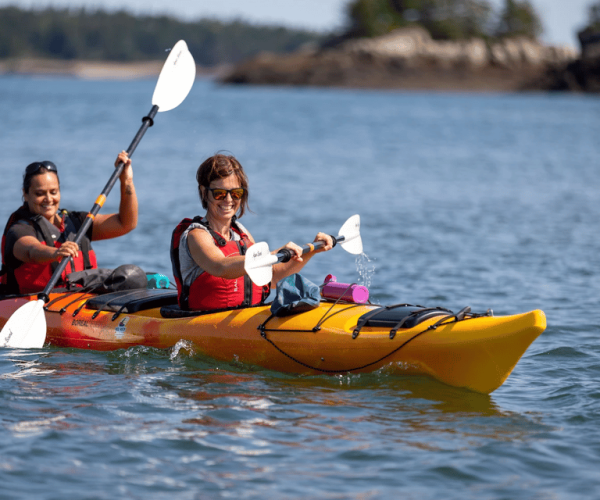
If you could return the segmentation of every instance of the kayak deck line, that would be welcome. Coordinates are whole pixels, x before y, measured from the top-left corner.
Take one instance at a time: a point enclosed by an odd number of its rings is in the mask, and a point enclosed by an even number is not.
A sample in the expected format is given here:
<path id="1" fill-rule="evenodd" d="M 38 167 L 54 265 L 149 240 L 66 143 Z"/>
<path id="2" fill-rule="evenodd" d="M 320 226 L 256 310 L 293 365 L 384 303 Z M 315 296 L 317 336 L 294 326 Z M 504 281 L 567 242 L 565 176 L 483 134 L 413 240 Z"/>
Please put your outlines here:
<path id="1" fill-rule="evenodd" d="M 228 363 L 234 361 L 276 371 L 304 375 L 366 373 L 382 370 L 386 373 L 402 375 L 427 375 L 447 384 L 489 394 L 504 383 L 528 347 L 546 328 L 545 314 L 539 310 L 508 316 L 493 316 L 490 311 L 478 315 L 465 308 L 456 314 L 448 309 L 400 304 L 388 306 L 342 302 L 323 302 L 313 310 L 278 318 L 271 315 L 270 304 L 208 312 L 182 311 L 178 308 L 176 290 L 142 289 L 97 295 L 82 290 L 54 291 L 45 307 L 48 346 L 108 351 L 142 345 L 162 349 L 171 348 L 182 340 L 189 342 L 195 353 Z M 35 295 L 0 298 L 0 325 L 5 323 L 14 311 L 25 303 L 37 299 Z"/>
<path id="2" fill-rule="evenodd" d="M 454 315 L 450 310 L 441 307 L 429 308 L 422 306 L 414 306 L 410 304 L 398 304 L 391 306 L 383 306 L 368 313 L 359 318 L 357 325 L 352 334 L 352 339 L 355 340 L 358 336 L 362 327 L 369 324 L 373 325 L 382 314 L 401 308 L 407 308 L 410 312 L 397 321 L 398 317 L 393 321 L 394 326 L 390 331 L 390 340 L 393 340 L 398 330 L 405 325 L 412 328 L 426 319 L 438 316 L 442 316 L 438 321 L 409 338 L 389 353 L 376 360 L 360 366 L 341 370 L 348 373 L 365 369 L 383 361 L 394 354 L 410 342 L 425 333 L 449 322 L 446 320 L 462 321 L 472 318 L 493 315 L 490 310 L 483 314 L 470 313 L 470 306 L 466 307 Z M 325 373 L 339 373 L 339 370 L 329 370 L 308 365 L 297 359 L 277 346 L 267 335 L 267 331 L 283 331 L 300 333 L 305 332 L 315 332 L 321 329 L 321 325 L 328 319 L 329 313 L 338 300 L 330 308 L 313 328 L 301 330 L 266 329 L 266 323 L 276 316 L 271 315 L 258 328 L 262 337 L 283 354 L 295 362 L 309 369 Z M 385 318 L 379 322 L 390 321 L 389 315 L 383 314 Z M 355 307 L 358 305 L 351 305 L 348 307 Z"/>

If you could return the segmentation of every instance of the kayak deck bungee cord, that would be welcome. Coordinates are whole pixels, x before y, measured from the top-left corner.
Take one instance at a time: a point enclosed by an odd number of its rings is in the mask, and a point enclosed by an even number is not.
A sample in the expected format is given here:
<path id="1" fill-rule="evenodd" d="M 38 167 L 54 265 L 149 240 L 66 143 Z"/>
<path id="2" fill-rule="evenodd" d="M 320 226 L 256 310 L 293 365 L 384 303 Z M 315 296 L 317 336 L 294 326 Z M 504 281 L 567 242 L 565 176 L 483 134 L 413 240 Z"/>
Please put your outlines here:
<path id="1" fill-rule="evenodd" d="M 546 328 L 545 314 L 539 310 L 508 316 L 493 316 L 491 310 L 478 315 L 465 308 L 456 313 L 444 308 L 402 304 L 383 306 L 324 300 L 312 310 L 283 317 L 272 316 L 269 304 L 207 312 L 183 311 L 178 307 L 176 291 L 167 289 L 137 289 L 99 295 L 80 290 L 74 291 L 55 289 L 44 308 L 47 325 L 46 344 L 50 346 L 107 351 L 136 346 L 147 346 L 162 349 L 171 348 L 181 341 L 189 342 L 197 353 L 225 362 L 235 361 L 277 371 L 304 375 L 366 373 L 384 369 L 386 373 L 427 375 L 452 386 L 489 394 L 503 384 L 528 347 Z M 38 296 L 5 297 L 0 303 L 0 325 L 4 325 L 17 309 Z"/>

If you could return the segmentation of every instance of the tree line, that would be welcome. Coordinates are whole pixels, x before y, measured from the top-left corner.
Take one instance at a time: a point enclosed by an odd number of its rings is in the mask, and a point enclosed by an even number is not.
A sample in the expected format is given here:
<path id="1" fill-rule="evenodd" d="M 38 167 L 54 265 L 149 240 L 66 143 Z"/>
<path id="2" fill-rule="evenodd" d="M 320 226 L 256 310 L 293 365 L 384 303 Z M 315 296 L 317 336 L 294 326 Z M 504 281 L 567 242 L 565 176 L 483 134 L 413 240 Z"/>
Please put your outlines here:
<path id="1" fill-rule="evenodd" d="M 184 22 L 168 16 L 136 16 L 125 11 L 111 12 L 100 10 L 47 8 L 42 10 L 26 10 L 15 7 L 0 8 L 0 59 L 30 57 L 70 60 L 139 61 L 162 59 L 165 50 L 181 39 L 185 40 L 197 63 L 204 66 L 213 66 L 222 63 L 234 63 L 264 51 L 280 53 L 291 52 L 308 43 L 318 43 L 324 38 L 323 34 L 280 27 L 259 26 L 237 21 L 232 22 L 204 19 L 193 22 Z"/>
<path id="2" fill-rule="evenodd" d="M 505 0 L 501 9 L 495 9 L 489 1 L 485 0 L 352 0 L 348 6 L 348 15 L 350 22 L 350 28 L 344 37 L 375 36 L 387 33 L 394 29 L 417 24 L 427 29 L 434 39 L 443 40 L 458 40 L 476 37 L 487 39 L 497 39 L 516 36 L 525 36 L 535 40 L 542 34 L 542 25 L 538 15 L 529 0 Z"/>
<path id="3" fill-rule="evenodd" d="M 597 0 L 588 6 L 588 25 L 579 33 L 586 35 L 586 34 L 599 33 L 600 31 L 600 0 Z"/>
<path id="4" fill-rule="evenodd" d="M 457 40 L 477 37 L 492 39 L 521 35 L 536 39 L 542 34 L 542 26 L 538 15 L 528 0 L 505 0 L 500 8 L 495 9 L 488 0 L 349 0 L 346 10 L 347 28 L 343 34 L 328 34 L 271 26 L 260 26 L 240 21 L 226 22 L 210 19 L 186 22 L 167 16 L 138 16 L 125 11 L 109 12 L 101 10 L 48 8 L 41 10 L 27 10 L 14 7 L 0 8 L 0 59 L 31 57 L 69 60 L 140 61 L 162 59 L 161 54 L 179 39 L 184 39 L 198 64 L 209 67 L 225 63 L 235 63 L 253 56 L 263 51 L 282 53 L 292 52 L 307 44 L 327 46 L 348 38 L 380 36 L 400 27 L 419 25 L 428 30 L 435 40 Z M 600 31 L 600 0 L 594 0 L 589 9 L 589 24 L 586 30 Z"/>

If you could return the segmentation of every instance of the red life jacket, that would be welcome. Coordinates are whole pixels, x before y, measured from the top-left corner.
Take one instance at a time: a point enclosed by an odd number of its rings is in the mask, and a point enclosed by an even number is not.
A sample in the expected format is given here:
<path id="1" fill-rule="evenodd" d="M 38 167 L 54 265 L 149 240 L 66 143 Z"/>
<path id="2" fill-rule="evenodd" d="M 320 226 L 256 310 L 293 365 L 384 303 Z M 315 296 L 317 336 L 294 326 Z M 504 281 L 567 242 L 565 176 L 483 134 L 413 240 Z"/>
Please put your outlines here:
<path id="1" fill-rule="evenodd" d="M 69 232 L 66 228 L 55 241 L 52 235 L 49 221 L 42 216 L 32 214 L 25 205 L 10 215 L 3 234 L 1 246 L 2 258 L 2 269 L 0 273 L 0 282 L 3 286 L 4 292 L 8 294 L 20 294 L 33 293 L 42 291 L 50 280 L 59 262 L 40 264 L 32 262 L 22 262 L 5 254 L 6 236 L 10 228 L 21 220 L 26 220 L 34 228 L 36 238 L 44 245 L 60 247 L 63 242 L 67 241 L 70 235 L 74 236 L 83 223 L 79 213 L 75 212 L 71 217 L 66 210 L 62 210 L 63 220 L 67 223 L 67 218 L 71 221 L 73 226 Z M 69 273 L 89 269 L 97 268 L 97 260 L 88 237 L 84 235 L 80 243 L 80 251 L 77 257 L 71 258 L 60 278 L 59 284 L 64 283 Z"/>
<path id="2" fill-rule="evenodd" d="M 233 220 L 232 229 L 241 237 L 239 241 L 232 240 L 228 242 L 218 233 L 212 230 L 202 218 L 198 216 L 193 219 L 186 218 L 179 223 L 173 232 L 170 253 L 174 277 L 177 285 L 179 306 L 186 310 L 207 310 L 224 309 L 263 303 L 270 291 L 270 286 L 259 287 L 253 284 L 249 277 L 245 275 L 235 279 L 227 279 L 214 276 L 205 271 L 200 274 L 191 284 L 184 283 L 181 271 L 179 255 L 180 238 L 192 223 L 198 223 L 206 227 L 213 238 L 217 246 L 225 256 L 245 255 L 246 251 L 252 244 L 248 237 Z"/>

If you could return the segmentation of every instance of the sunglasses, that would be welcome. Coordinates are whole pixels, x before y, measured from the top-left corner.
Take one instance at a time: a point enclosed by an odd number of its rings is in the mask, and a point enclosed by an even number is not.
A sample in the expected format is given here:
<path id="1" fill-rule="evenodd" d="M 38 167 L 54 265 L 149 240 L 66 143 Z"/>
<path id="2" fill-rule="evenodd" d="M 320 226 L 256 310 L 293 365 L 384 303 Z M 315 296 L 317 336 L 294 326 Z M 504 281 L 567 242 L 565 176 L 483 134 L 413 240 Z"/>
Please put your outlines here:
<path id="1" fill-rule="evenodd" d="M 29 176 L 35 174 L 44 168 L 48 171 L 52 172 L 57 173 L 57 167 L 53 162 L 49 161 L 43 161 L 41 162 L 36 162 L 29 164 L 26 168 L 25 172 L 25 176 Z"/>
<path id="2" fill-rule="evenodd" d="M 207 188 L 207 190 L 212 192 L 214 199 L 218 201 L 226 199 L 227 194 L 230 194 L 233 200 L 241 200 L 245 192 L 245 188 L 236 188 L 228 190 L 221 188 Z"/>

